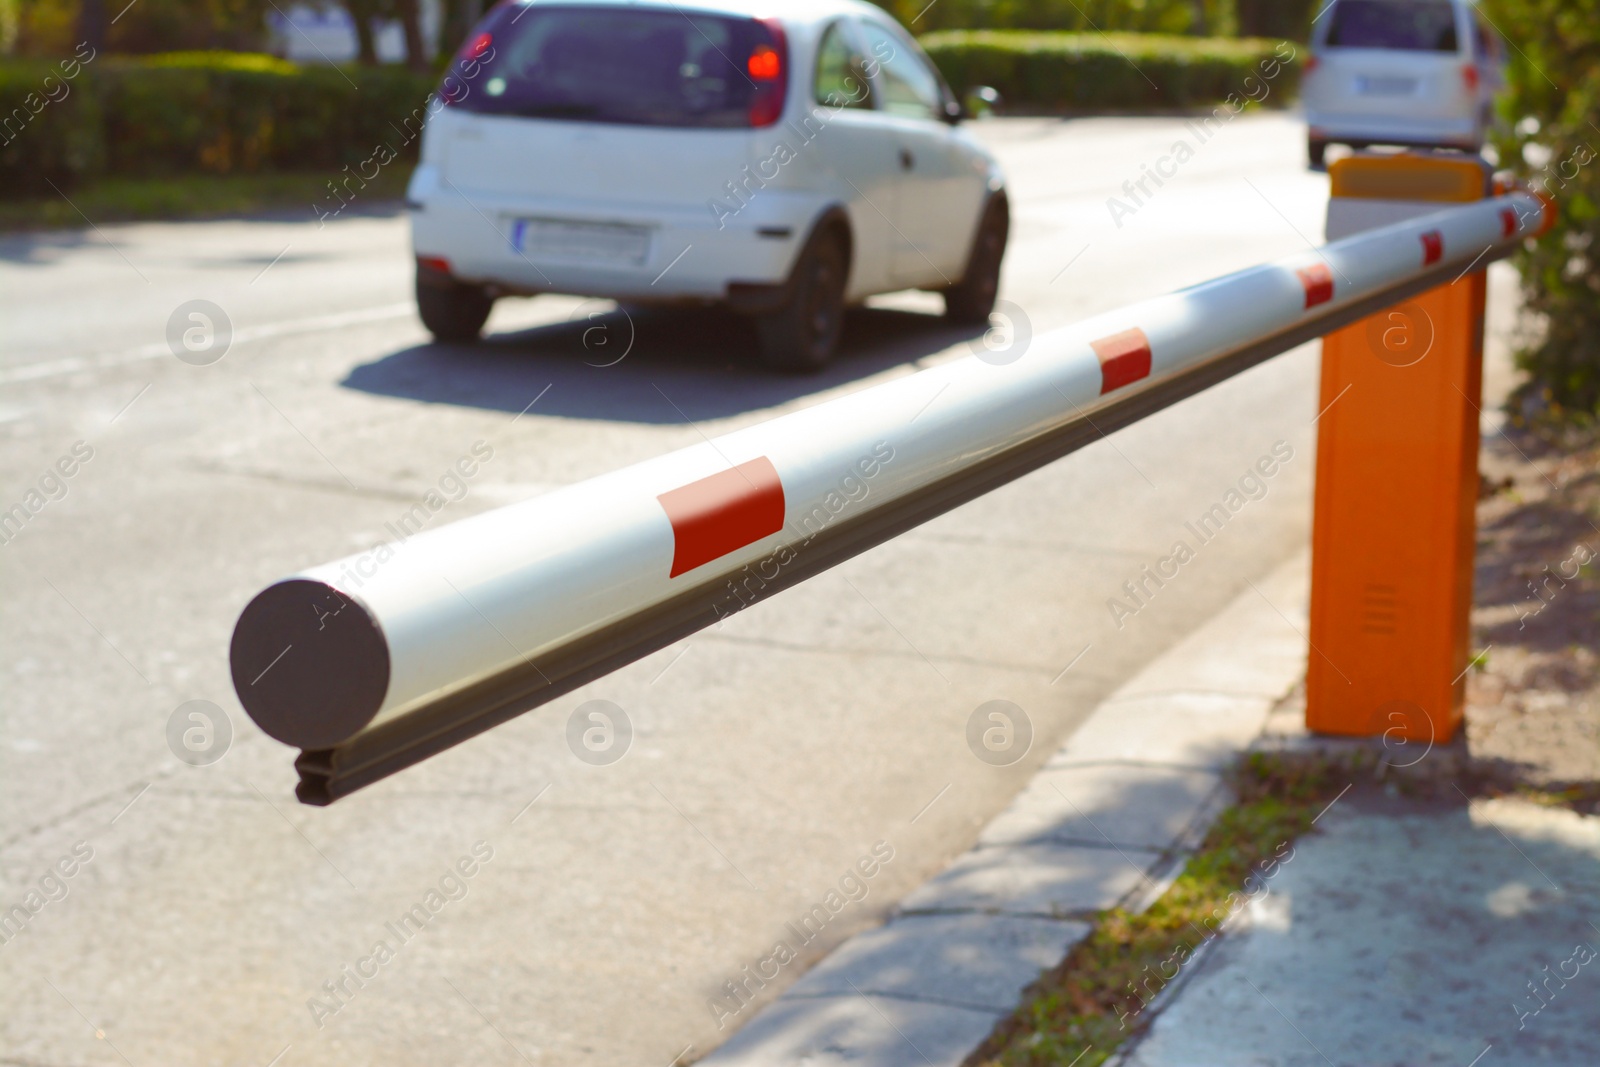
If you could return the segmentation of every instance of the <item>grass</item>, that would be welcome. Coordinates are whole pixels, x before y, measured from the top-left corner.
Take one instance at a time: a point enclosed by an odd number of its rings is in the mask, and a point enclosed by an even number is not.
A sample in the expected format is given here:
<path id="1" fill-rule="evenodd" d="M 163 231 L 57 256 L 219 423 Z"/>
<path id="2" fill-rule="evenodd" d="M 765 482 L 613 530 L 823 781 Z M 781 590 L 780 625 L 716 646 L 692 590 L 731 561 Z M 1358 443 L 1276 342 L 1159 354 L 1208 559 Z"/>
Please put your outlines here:
<path id="1" fill-rule="evenodd" d="M 1305 832 L 1347 781 L 1329 767 L 1254 754 L 1235 776 L 1240 803 L 1223 814 L 1168 890 L 1142 914 L 1115 908 L 1098 914 L 1091 935 L 1079 943 L 1060 966 L 1041 977 L 1022 1004 L 966 1062 L 979 1067 L 1098 1067 L 1143 1023 L 1146 1006 L 1251 895 L 1261 893 L 1282 864 L 1293 861 L 1293 841 Z"/>
<path id="2" fill-rule="evenodd" d="M 9 231 L 83 227 L 113 222 L 196 219 L 255 214 L 276 209 L 302 209 L 307 220 L 318 218 L 313 205 L 327 213 L 339 206 L 326 186 L 339 173 L 318 171 L 235 175 L 188 175 L 158 178 L 107 178 L 67 192 L 71 202 L 59 195 L 34 199 L 0 199 L 0 230 Z M 411 166 L 392 165 L 383 169 L 346 209 L 347 213 L 402 198 Z"/>

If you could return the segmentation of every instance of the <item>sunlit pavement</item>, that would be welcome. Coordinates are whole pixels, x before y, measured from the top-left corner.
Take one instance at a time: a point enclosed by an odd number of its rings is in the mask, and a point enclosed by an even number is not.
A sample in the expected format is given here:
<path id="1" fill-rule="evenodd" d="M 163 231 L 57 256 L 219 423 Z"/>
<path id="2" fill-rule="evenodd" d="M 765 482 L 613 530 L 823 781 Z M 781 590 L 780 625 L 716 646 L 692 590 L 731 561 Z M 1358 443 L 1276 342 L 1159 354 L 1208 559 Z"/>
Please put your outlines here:
<path id="1" fill-rule="evenodd" d="M 1296 842 L 1285 863 L 1260 882 L 1240 928 L 1200 958 L 1123 1067 L 1228 1067 L 1399 1064 L 1433 1067 L 1533 1063 L 1577 1067 L 1595 1063 L 1596 965 L 1600 934 L 1593 921 L 1600 912 L 1600 819 L 1509 798 L 1446 805 L 1410 803 L 1354 792 L 1318 821 L 1318 833 Z"/>
<path id="2" fill-rule="evenodd" d="M 225 650 L 238 609 L 266 582 L 372 545 L 479 443 L 494 451 L 432 525 L 503 504 L 971 350 L 987 342 L 946 328 L 925 293 L 876 300 L 849 320 L 844 352 L 814 380 L 754 370 L 754 340 L 738 321 L 717 315 L 627 310 L 567 298 L 508 303 L 495 311 L 493 337 L 475 350 L 430 345 L 410 312 L 405 220 L 373 206 L 319 228 L 308 210 L 277 218 L 0 238 L 0 506 L 44 502 L 0 553 L 5 747 L 0 768 L 0 907 L 24 906 L 0 947 L 4 1055 L 25 1063 L 664 1064 L 714 1048 L 728 1034 L 707 1004 L 865 855 L 893 853 L 764 998 L 969 845 L 1094 702 L 1303 544 L 1308 528 L 1316 360 L 1310 347 L 1273 361 L 731 620 L 326 810 L 297 806 L 291 751 L 258 734 L 232 692 Z M 1010 172 L 1015 215 L 1004 293 L 1011 323 L 1035 332 L 1320 242 L 1327 179 L 1303 169 L 1303 126 L 1282 113 L 1238 117 L 1203 145 L 1182 119 L 1011 120 L 976 125 Z M 1106 606 L 1279 441 L 1294 449 L 1262 499 L 1254 501 L 1119 630 Z M 591 766 L 568 749 L 567 716 L 585 699 L 606 698 L 626 709 L 632 743 L 620 762 Z M 998 697 L 1030 715 L 1036 738 L 1026 759 L 997 769 L 967 747 L 968 717 Z M 221 308 L 233 341 L 220 360 L 176 359 L 192 300 Z M 182 752 L 186 701 L 209 700 L 227 711 L 232 744 L 199 738 L 220 759 L 189 767 Z M 1106 204 L 1181 139 L 1196 147 L 1152 195 L 1114 222 Z"/>

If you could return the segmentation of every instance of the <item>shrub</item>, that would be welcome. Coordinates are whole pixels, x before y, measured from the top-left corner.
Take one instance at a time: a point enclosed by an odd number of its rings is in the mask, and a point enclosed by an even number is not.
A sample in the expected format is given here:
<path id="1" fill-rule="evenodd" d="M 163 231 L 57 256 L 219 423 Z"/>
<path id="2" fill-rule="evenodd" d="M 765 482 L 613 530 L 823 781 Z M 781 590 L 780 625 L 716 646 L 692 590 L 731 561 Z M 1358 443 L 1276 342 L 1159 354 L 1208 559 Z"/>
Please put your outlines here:
<path id="1" fill-rule="evenodd" d="M 1509 50 L 1508 91 L 1500 103 L 1505 126 L 1496 141 L 1502 162 L 1558 203 L 1559 218 L 1551 235 L 1518 253 L 1525 304 L 1540 326 L 1538 343 L 1519 352 L 1519 364 L 1530 373 L 1534 396 L 1545 394 L 1555 406 L 1600 415 L 1600 129 L 1594 124 L 1600 116 L 1600 0 L 1494 0 L 1484 8 L 1497 27 L 1517 45 Z"/>
<path id="2" fill-rule="evenodd" d="M 941 0 L 930 7 L 927 0 L 876 0 L 918 34 L 947 29 L 1011 29 L 1132 32 L 1226 36 L 1238 35 L 1306 40 L 1314 8 L 1320 8 L 1324 0 Z"/>
<path id="3" fill-rule="evenodd" d="M 1050 111 L 1189 107 L 1230 98 L 1285 101 L 1298 84 L 1298 52 L 1292 45 L 1264 40 L 1180 37 L 1156 35 L 995 31 L 956 31 L 929 34 L 921 42 L 957 92 L 980 84 L 997 88 L 1009 105 Z"/>
<path id="4" fill-rule="evenodd" d="M 102 117 L 97 96 L 88 85 L 88 70 L 74 59 L 57 62 L 31 61 L 0 64 L 0 195 L 50 194 L 52 183 L 64 190 L 80 175 L 99 171 L 104 161 Z"/>
<path id="5" fill-rule="evenodd" d="M 400 125 L 431 93 L 434 79 L 395 67 L 301 67 L 269 56 L 231 53 L 188 53 L 114 62 L 104 70 L 104 106 L 110 170 L 121 175 L 184 173 L 196 170 L 225 173 L 352 164 L 369 156 L 376 141 L 388 141 L 402 151 Z"/>
<path id="6" fill-rule="evenodd" d="M 1194 29 L 1195 0 L 941 0 L 930 6 L 926 0 L 878 0 L 879 4 L 891 12 L 901 23 L 917 33 L 949 29 L 1009 29 L 1082 31 L 1103 30 L 1183 34 Z M 1214 0 L 1206 8 L 1218 6 Z"/>
<path id="7" fill-rule="evenodd" d="M 353 165 L 371 157 L 376 145 L 386 144 L 403 159 L 415 158 L 417 118 L 434 87 L 434 77 L 392 67 L 302 67 L 265 55 L 229 53 L 179 53 L 140 58 L 101 58 L 85 65 L 60 103 L 49 103 L 35 115 L 26 108 L 27 93 L 40 98 L 39 88 L 53 66 L 34 62 L 0 64 L 0 128 L 19 106 L 28 120 L 5 127 L 0 148 L 0 193 L 7 195 L 48 192 L 45 176 L 60 187 L 105 173 L 131 177 L 206 172 L 221 174 Z"/>

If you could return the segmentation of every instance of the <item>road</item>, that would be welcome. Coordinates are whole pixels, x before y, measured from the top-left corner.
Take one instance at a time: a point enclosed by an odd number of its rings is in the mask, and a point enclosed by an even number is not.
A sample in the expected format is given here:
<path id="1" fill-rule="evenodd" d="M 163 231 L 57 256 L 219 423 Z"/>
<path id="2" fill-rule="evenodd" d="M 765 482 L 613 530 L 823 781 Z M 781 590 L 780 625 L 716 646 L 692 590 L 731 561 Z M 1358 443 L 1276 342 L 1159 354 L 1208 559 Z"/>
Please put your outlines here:
<path id="1" fill-rule="evenodd" d="M 754 340 L 739 322 L 715 315 L 627 310 L 554 296 L 497 307 L 490 341 L 475 349 L 433 347 L 410 312 L 406 222 L 383 205 L 359 205 L 321 229 L 302 213 L 251 221 L 131 225 L 0 239 L 0 508 L 43 499 L 37 514 L 1 549 L 4 745 L 0 752 L 0 907 L 26 906 L 0 949 L 0 1064 L 659 1064 L 703 1056 L 754 1010 L 720 1016 L 707 1005 L 877 847 L 877 868 L 761 999 L 956 856 L 1098 699 L 1307 541 L 1315 407 L 1315 346 L 1300 349 L 1013 484 L 704 633 L 324 810 L 294 803 L 292 752 L 257 732 L 234 699 L 225 657 L 233 620 L 254 591 L 289 572 L 370 546 L 480 441 L 494 451 L 438 525 L 967 353 L 982 339 L 945 327 L 926 293 L 879 299 L 849 317 L 842 358 L 820 378 L 775 378 L 753 368 Z M 1106 202 L 1191 132 L 1174 118 L 1004 119 L 976 124 L 1009 170 L 1016 219 L 1003 292 L 1036 332 L 1320 242 L 1327 179 L 1303 170 L 1303 128 L 1292 114 L 1238 117 L 1118 226 Z M 1281 440 L 1294 450 L 1265 491 L 1136 612 L 1114 620 L 1110 602 Z M 966 746 L 968 716 L 992 698 L 1022 706 L 1036 735 L 1027 756 L 1007 768 L 981 763 Z M 567 716 L 596 697 L 625 708 L 634 738 L 620 762 L 593 767 L 567 748 Z M 234 330 L 224 358 L 203 367 L 173 358 L 168 319 L 193 299 L 221 306 Z M 169 719 L 192 699 L 225 708 L 234 737 L 216 763 L 189 767 L 169 748 Z"/>

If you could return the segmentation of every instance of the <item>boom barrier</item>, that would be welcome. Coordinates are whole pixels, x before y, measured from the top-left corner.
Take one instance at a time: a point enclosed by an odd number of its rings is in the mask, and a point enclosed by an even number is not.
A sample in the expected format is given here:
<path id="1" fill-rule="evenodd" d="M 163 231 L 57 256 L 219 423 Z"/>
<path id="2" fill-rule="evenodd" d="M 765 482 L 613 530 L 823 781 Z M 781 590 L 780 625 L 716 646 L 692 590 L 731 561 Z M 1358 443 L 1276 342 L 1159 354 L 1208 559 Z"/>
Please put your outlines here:
<path id="1" fill-rule="evenodd" d="M 233 682 L 245 710 L 268 735 L 301 749 L 299 799 L 324 805 L 632 662 L 1090 443 L 1274 356 L 1425 291 L 1458 281 L 1546 229 L 1547 204 L 1528 192 L 1514 191 L 1373 230 L 1039 335 L 1013 363 L 960 359 L 416 536 L 380 563 L 366 553 L 308 569 L 267 587 L 250 602 L 237 622 L 230 649 Z"/>

